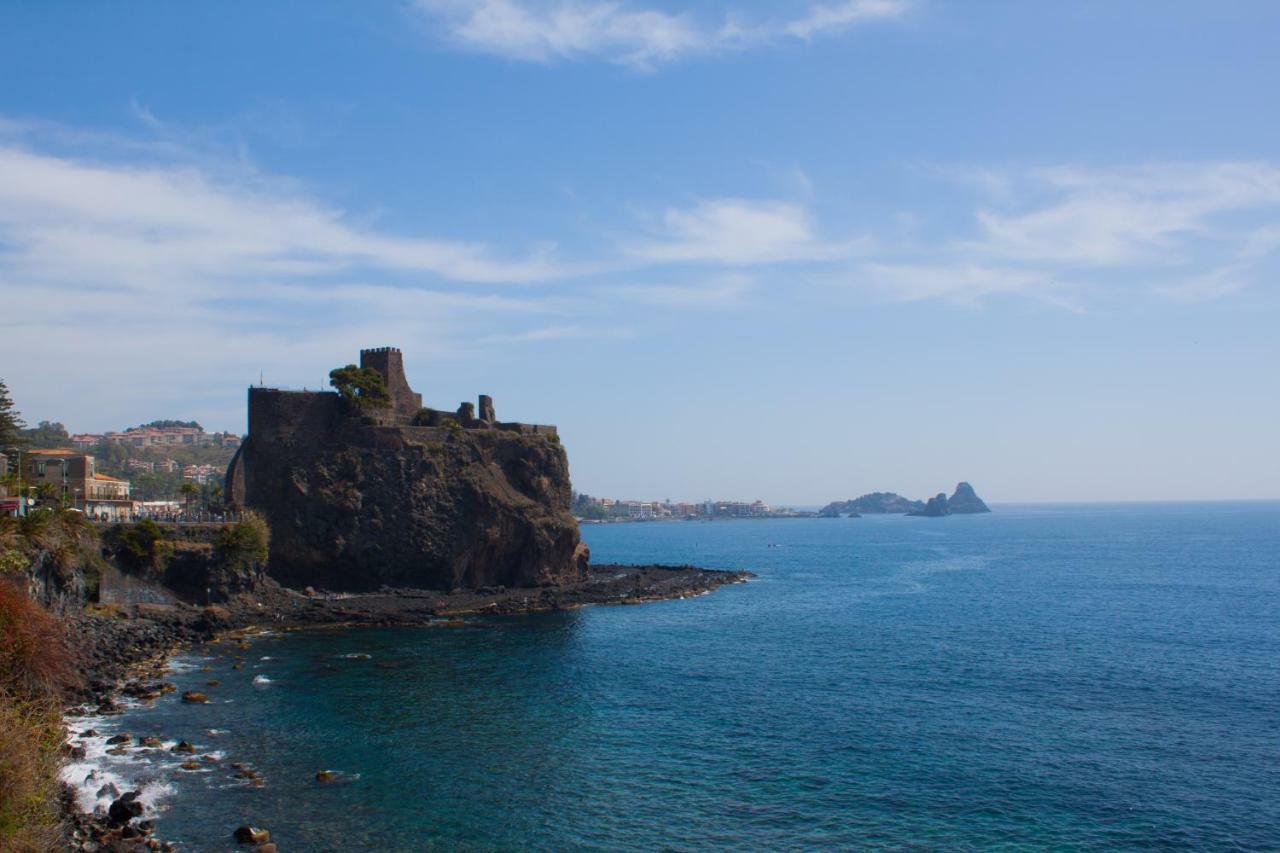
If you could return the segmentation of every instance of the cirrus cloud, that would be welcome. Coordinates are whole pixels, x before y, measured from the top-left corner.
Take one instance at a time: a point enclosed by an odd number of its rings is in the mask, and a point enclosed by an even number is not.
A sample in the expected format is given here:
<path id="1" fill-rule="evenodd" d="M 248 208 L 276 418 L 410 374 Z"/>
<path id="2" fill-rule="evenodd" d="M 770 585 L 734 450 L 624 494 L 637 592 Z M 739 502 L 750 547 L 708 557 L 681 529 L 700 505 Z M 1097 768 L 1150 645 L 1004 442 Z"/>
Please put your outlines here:
<path id="1" fill-rule="evenodd" d="M 837 34 L 855 26 L 902 17 L 912 9 L 911 0 L 845 0 L 839 3 L 812 6 L 796 18 L 745 24 L 742 13 L 729 9 L 719 22 L 708 22 L 692 12 L 676 14 L 656 9 L 635 7 L 605 0 L 417 0 L 412 7 L 448 40 L 461 48 L 513 60 L 547 63 L 571 60 L 598 60 L 645 70 L 676 61 L 791 40 L 808 41 L 820 36 Z"/>

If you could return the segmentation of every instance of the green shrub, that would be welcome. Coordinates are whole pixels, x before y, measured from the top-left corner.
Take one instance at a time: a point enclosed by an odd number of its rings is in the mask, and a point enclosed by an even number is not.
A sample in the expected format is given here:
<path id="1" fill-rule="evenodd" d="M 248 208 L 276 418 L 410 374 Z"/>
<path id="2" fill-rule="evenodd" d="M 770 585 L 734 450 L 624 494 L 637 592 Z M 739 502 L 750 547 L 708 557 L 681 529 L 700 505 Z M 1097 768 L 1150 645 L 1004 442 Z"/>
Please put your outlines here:
<path id="1" fill-rule="evenodd" d="M 235 566 L 251 563 L 266 563 L 269 552 L 270 531 L 265 519 L 256 512 L 246 511 L 239 522 L 227 526 L 220 530 L 215 539 L 214 550 L 217 561 L 224 565 Z"/>
<path id="2" fill-rule="evenodd" d="M 172 552 L 171 543 L 166 542 L 164 532 L 155 522 L 149 519 L 145 519 L 134 524 L 119 526 L 113 529 L 111 537 L 116 552 L 125 564 L 134 569 L 143 570 L 149 569 L 162 570 Z"/>

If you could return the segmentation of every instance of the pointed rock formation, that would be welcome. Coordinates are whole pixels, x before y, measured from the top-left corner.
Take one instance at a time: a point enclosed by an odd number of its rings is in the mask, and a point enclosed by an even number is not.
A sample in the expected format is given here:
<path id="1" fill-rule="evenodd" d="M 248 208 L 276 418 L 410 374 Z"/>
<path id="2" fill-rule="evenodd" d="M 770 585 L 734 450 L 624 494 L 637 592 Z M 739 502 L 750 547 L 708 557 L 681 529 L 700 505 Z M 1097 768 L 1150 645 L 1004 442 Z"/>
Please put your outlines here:
<path id="1" fill-rule="evenodd" d="M 924 509 L 907 513 L 908 516 L 923 517 L 941 517 L 950 514 L 948 504 L 948 500 L 944 492 L 937 495 L 929 499 L 926 504 Z"/>
<path id="2" fill-rule="evenodd" d="M 950 514 L 966 514 L 989 513 L 990 510 L 983 500 L 978 496 L 971 485 L 967 482 L 960 482 L 957 486 L 954 493 L 947 503 Z"/>

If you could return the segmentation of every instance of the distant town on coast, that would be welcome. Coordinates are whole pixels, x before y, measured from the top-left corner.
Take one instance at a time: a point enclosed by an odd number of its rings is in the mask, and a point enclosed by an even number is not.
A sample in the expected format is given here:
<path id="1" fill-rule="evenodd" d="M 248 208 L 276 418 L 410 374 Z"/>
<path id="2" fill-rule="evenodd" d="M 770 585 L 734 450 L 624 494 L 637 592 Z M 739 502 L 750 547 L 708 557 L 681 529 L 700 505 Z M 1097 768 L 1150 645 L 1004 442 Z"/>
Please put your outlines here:
<path id="1" fill-rule="evenodd" d="M 572 503 L 572 512 L 580 523 L 603 523 L 674 520 L 697 521 L 774 518 L 857 518 L 864 514 L 886 515 L 891 514 L 928 517 L 986 513 L 991 511 L 967 482 L 960 482 L 949 499 L 943 492 L 925 501 L 911 500 L 892 492 L 871 492 L 853 500 L 832 502 L 819 509 L 773 507 L 758 499 L 750 503 L 730 500 L 707 500 L 699 502 L 646 501 L 596 497 L 575 492 Z"/>

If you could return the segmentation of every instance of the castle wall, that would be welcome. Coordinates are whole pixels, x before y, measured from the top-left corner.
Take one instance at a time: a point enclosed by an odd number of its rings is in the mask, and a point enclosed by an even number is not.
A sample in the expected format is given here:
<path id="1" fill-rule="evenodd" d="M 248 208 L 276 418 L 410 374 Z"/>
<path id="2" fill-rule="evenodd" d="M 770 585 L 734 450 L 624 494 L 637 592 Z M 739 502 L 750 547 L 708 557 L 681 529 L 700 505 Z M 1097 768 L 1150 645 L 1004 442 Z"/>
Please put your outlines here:
<path id="1" fill-rule="evenodd" d="M 289 391 L 254 387 L 249 389 L 248 402 L 249 436 L 269 441 L 291 441 L 302 435 L 310 439 L 322 434 L 335 432 L 339 429 L 345 417 L 340 396 L 335 392 Z"/>
<path id="2" fill-rule="evenodd" d="M 271 484 L 258 482 L 257 473 L 267 467 L 258 455 L 285 452 L 290 448 L 331 442 L 342 429 L 346 416 L 340 396 L 335 392 L 288 391 L 255 387 L 250 387 L 248 395 L 249 436 L 233 459 L 225 479 L 224 492 L 234 506 L 255 506 L 263 493 Z"/>

